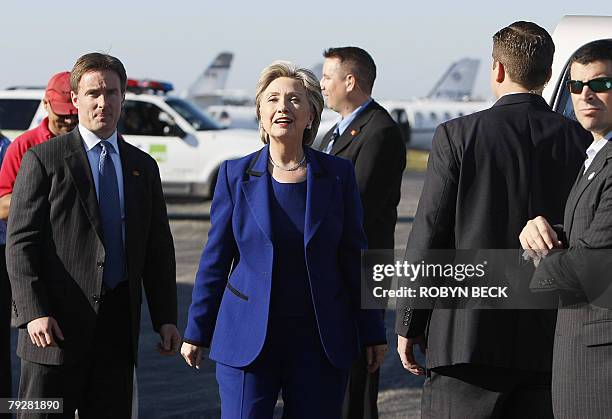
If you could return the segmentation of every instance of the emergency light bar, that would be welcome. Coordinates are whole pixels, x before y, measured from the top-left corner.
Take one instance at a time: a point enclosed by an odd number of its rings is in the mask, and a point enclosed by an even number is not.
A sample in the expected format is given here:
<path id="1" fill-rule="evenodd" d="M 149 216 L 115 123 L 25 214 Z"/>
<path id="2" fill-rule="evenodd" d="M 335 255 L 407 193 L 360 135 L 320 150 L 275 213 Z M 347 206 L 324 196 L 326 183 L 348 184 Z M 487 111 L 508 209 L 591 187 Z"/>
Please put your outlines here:
<path id="1" fill-rule="evenodd" d="M 169 92 L 173 90 L 173 85 L 170 83 L 161 81 L 144 79 L 145 80 L 127 79 L 127 91 L 135 93 L 143 93 L 164 94 Z"/>

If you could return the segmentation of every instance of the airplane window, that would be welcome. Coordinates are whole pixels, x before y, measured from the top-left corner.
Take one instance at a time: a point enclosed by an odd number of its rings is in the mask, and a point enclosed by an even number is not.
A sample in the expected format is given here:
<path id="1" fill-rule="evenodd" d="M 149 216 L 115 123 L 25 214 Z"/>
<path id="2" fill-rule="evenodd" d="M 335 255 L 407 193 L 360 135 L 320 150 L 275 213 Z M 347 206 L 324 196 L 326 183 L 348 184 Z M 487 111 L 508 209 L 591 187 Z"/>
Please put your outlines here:
<path id="1" fill-rule="evenodd" d="M 433 112 L 431 112 L 430 115 L 430 119 L 436 121 L 438 120 L 437 114 Z"/>
<path id="2" fill-rule="evenodd" d="M 464 116 L 464 113 L 460 111 L 459 113 L 458 111 L 458 117 L 460 117 Z"/>
<path id="3" fill-rule="evenodd" d="M 415 124 L 417 127 L 421 127 L 423 124 L 423 120 L 424 118 L 422 113 L 420 112 L 416 112 L 415 115 Z"/>
<path id="4" fill-rule="evenodd" d="M 40 104 L 40 100 L 36 99 L 0 99 L 0 129 L 11 130 L 25 130 L 29 129 L 32 120 Z"/>
<path id="5" fill-rule="evenodd" d="M 118 127 L 120 132 L 126 135 L 157 136 L 164 136 L 164 124 L 159 118 L 161 110 L 155 105 L 150 103 L 130 100 L 127 100 L 124 104 L 122 112 L 122 116 Z"/>
<path id="6" fill-rule="evenodd" d="M 444 119 L 447 121 L 451 119 L 452 119 L 452 115 L 448 112 L 445 112 L 444 115 Z"/>

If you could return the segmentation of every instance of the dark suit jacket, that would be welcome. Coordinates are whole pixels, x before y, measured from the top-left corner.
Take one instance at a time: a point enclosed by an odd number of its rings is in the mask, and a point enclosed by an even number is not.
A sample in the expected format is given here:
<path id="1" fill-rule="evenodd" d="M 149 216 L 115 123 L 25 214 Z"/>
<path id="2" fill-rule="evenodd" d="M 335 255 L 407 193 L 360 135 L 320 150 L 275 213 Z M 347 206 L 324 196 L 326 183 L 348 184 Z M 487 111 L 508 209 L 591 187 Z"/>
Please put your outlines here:
<path id="1" fill-rule="evenodd" d="M 401 181 L 406 162 L 406 151 L 400 130 L 387 111 L 373 100 L 355 119 L 335 142 L 330 154 L 351 160 L 354 165 L 361 199 L 364 211 L 364 228 L 368 241 L 368 249 L 394 249 L 394 232 L 397 219 L 397 209 L 401 196 Z M 324 137 L 320 150 L 325 149 L 335 128 L 335 125 Z"/>
<path id="2" fill-rule="evenodd" d="M 561 289 L 561 304 L 558 313 L 555 338 L 553 368 L 553 406 L 556 417 L 608 417 L 612 411 L 612 308 L 610 294 L 610 273 L 612 269 L 612 236 L 612 145 L 609 141 L 599 152 L 584 175 L 580 173 L 570 194 L 565 209 L 563 231 L 568 241 L 569 249 L 551 254 L 540 263 L 533 277 L 533 287 L 539 289 Z"/>
<path id="3" fill-rule="evenodd" d="M 541 97 L 533 94 L 515 94 L 502 97 L 489 109 L 441 124 L 435 132 L 425 181 L 407 249 L 520 249 L 518 236 L 526 222 L 539 214 L 553 220 L 561 220 L 564 204 L 576 174 L 584 159 L 584 151 L 590 142 L 589 135 L 575 122 L 553 112 Z M 396 331 L 399 335 L 413 337 L 427 332 L 428 343 L 427 356 L 428 367 L 467 363 L 531 370 L 550 370 L 554 327 L 554 311 L 451 310 L 413 311 L 401 299 L 398 303 Z"/>
<path id="4" fill-rule="evenodd" d="M 30 149 L 24 157 L 14 187 L 8 231 L 7 262 L 15 304 L 15 317 L 20 328 L 17 354 L 24 359 L 42 364 L 60 364 L 73 362 L 88 354 L 95 328 L 100 299 L 105 252 L 102 239 L 102 230 L 94 183 L 81 136 L 76 128 L 71 133 L 61 136 Z M 129 283 L 133 355 L 136 360 L 140 319 L 141 289 L 143 284 L 147 296 L 153 325 L 156 330 L 164 323 L 176 324 L 177 314 L 174 247 L 168 221 L 157 165 L 151 157 L 119 138 L 124 185 L 126 268 Z M 66 339 L 55 347 L 39 348 L 32 344 L 25 328 L 28 322 L 42 316 L 51 316 L 56 319 Z"/>
<path id="5" fill-rule="evenodd" d="M 211 345 L 210 358 L 218 362 L 235 367 L 247 366 L 261 353 L 268 331 L 268 318 L 273 277 L 274 243 L 270 206 L 271 187 L 268 169 L 268 145 L 261 150 L 241 159 L 225 162 L 220 169 L 211 210 L 211 228 L 196 278 L 185 336 L 185 340 L 201 346 Z M 359 341 L 363 345 L 381 344 L 386 341 L 382 310 L 360 310 L 360 251 L 367 246 L 361 223 L 362 215 L 353 168 L 347 161 L 305 148 L 308 169 L 306 207 L 304 234 L 304 249 L 312 298 L 321 341 L 330 362 L 338 368 L 349 368 L 359 350 Z"/>

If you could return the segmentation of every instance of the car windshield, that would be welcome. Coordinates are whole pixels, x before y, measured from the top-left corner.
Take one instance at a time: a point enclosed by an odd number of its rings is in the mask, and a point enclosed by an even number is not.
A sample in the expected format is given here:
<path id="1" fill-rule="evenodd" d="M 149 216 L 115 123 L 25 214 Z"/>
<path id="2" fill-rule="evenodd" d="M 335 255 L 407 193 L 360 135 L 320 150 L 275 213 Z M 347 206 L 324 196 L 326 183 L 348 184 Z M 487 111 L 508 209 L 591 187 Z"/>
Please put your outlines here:
<path id="1" fill-rule="evenodd" d="M 195 130 L 199 131 L 212 130 L 219 130 L 223 128 L 213 119 L 200 110 L 190 102 L 177 98 L 167 98 L 165 102 L 193 126 Z"/>
<path id="2" fill-rule="evenodd" d="M 19 130 L 24 131 L 29 129 L 33 118 L 40 104 L 40 99 L 12 99 L 0 99 L 0 129 L 11 130 Z"/>

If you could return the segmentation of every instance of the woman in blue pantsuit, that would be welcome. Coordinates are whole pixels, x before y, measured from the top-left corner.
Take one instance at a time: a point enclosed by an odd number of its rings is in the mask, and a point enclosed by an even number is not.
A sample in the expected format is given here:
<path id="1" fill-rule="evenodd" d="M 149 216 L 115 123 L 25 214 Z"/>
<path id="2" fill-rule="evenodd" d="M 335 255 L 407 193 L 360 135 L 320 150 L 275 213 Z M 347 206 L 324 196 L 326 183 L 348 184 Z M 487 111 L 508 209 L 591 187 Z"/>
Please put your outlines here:
<path id="1" fill-rule="evenodd" d="M 257 86 L 256 106 L 261 138 L 266 145 L 257 152 L 240 159 L 225 162 L 220 168 L 211 209 L 211 227 L 196 277 L 181 353 L 190 366 L 200 367 L 202 348 L 210 346 L 210 358 L 216 362 L 223 418 L 271 418 L 280 390 L 284 401 L 284 418 L 339 418 L 349 369 L 362 346 L 371 354 L 371 367 L 376 370 L 382 361 L 381 345 L 386 344 L 382 310 L 360 310 L 360 253 L 367 245 L 362 226 L 362 211 L 353 168 L 351 162 L 312 150 L 309 146 L 316 136 L 324 101 L 318 83 L 312 72 L 285 62 L 275 62 L 263 71 Z"/>

